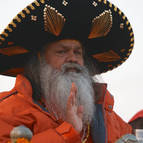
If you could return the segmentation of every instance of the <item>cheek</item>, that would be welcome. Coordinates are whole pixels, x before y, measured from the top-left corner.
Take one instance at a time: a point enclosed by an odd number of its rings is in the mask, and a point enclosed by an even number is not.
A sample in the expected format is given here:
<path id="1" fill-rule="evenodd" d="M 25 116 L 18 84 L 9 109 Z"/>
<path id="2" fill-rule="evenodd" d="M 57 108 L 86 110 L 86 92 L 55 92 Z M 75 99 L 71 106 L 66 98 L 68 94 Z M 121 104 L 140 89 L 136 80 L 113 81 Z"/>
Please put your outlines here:
<path id="1" fill-rule="evenodd" d="M 56 59 L 55 59 L 53 64 L 56 69 L 61 69 L 61 66 L 65 63 L 64 60 L 64 59 L 59 58 L 61 59 L 58 58 Z"/>
<path id="2" fill-rule="evenodd" d="M 53 57 L 49 57 L 46 59 L 48 64 L 52 66 L 53 68 L 57 69 L 61 69 L 61 67 L 64 63 L 65 59 L 64 58 L 60 58 L 56 56 L 51 56 Z"/>
<path id="3" fill-rule="evenodd" d="M 80 59 L 78 63 L 82 66 L 84 65 L 84 63 L 83 59 Z"/>

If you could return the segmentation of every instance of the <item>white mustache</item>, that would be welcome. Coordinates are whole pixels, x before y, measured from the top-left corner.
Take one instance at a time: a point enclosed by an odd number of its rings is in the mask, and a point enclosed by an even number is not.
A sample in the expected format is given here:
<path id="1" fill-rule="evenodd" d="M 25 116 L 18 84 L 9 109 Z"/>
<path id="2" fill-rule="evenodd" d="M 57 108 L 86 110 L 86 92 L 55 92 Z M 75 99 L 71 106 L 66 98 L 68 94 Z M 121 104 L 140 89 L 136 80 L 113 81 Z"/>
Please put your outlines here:
<path id="1" fill-rule="evenodd" d="M 61 72 L 64 73 L 70 72 L 83 73 L 87 73 L 87 72 L 86 68 L 78 64 L 74 63 L 64 63 L 66 64 L 62 65 Z"/>

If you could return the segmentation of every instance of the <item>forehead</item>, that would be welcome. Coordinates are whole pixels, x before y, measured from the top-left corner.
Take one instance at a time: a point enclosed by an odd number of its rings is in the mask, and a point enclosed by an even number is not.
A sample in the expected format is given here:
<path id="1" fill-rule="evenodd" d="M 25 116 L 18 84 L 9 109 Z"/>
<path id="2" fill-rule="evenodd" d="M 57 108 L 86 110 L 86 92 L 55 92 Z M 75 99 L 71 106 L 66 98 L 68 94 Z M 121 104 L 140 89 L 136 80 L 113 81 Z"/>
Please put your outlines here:
<path id="1" fill-rule="evenodd" d="M 62 40 L 56 41 L 51 43 L 45 46 L 47 47 L 44 48 L 48 49 L 53 48 L 51 49 L 56 48 L 54 49 L 61 48 L 69 48 L 67 49 L 72 48 L 82 50 L 82 45 L 78 40 L 70 39 L 64 39 Z"/>

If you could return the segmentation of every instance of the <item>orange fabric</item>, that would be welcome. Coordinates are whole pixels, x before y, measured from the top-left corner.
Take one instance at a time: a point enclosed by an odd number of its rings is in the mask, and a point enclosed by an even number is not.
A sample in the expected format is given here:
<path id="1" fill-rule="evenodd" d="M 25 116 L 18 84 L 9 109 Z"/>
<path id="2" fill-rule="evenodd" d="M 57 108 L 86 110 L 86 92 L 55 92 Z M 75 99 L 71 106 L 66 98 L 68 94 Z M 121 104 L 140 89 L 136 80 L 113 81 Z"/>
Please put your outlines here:
<path id="1" fill-rule="evenodd" d="M 143 110 L 141 110 L 137 112 L 129 121 L 129 123 L 139 118 L 143 118 Z"/>
<path id="2" fill-rule="evenodd" d="M 114 101 L 113 96 L 112 97 L 108 91 L 105 92 L 107 92 L 105 96 L 105 101 L 108 101 L 104 103 L 105 110 L 106 124 L 108 136 L 108 141 L 109 143 L 113 143 L 122 136 L 129 133 L 132 133 L 132 129 L 130 125 L 123 121 L 113 110 L 113 105 Z"/>
<path id="3" fill-rule="evenodd" d="M 20 125 L 24 125 L 31 129 L 34 135 L 32 138 L 32 143 L 81 143 L 79 134 L 69 123 L 65 122 L 60 123 L 53 117 L 48 113 L 42 110 L 38 105 L 33 102 L 32 97 L 32 88 L 29 82 L 26 78 L 21 75 L 18 75 L 16 79 L 16 83 L 14 88 L 9 92 L 1 93 L 0 95 L 0 99 L 5 96 L 17 91 L 18 93 L 11 96 L 7 98 L 0 102 L 0 143 L 7 143 L 10 139 L 9 135 L 11 130 L 15 127 Z M 127 124 L 112 110 L 114 101 L 106 89 L 107 88 L 103 86 L 103 95 L 106 94 L 102 104 L 106 108 L 104 109 L 105 115 L 105 121 L 108 133 L 107 134 L 108 139 L 108 143 L 114 143 L 116 139 L 120 138 L 123 134 L 130 133 L 131 133 L 131 127 Z M 88 139 L 87 143 L 92 143 L 91 135 Z M 110 106 L 107 105 L 112 105 L 112 109 Z"/>

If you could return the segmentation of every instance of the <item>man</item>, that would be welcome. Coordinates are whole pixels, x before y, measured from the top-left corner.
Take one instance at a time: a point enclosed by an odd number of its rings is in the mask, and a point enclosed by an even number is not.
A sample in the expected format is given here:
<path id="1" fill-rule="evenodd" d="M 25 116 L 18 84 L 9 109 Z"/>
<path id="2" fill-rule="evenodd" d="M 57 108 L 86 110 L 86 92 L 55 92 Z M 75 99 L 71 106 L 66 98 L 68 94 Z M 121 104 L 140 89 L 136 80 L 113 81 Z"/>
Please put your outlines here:
<path id="1" fill-rule="evenodd" d="M 132 132 L 131 126 L 123 121 L 113 110 L 114 100 L 112 96 L 107 90 L 105 84 L 99 84 L 97 80 L 93 81 L 92 76 L 96 74 L 103 73 L 116 67 L 125 61 L 132 51 L 133 45 L 133 32 L 128 20 L 119 9 L 109 2 L 100 0 L 96 1 L 82 0 L 63 1 L 59 0 L 48 1 L 44 0 L 36 0 L 17 15 L 0 36 L 0 42 L 1 46 L 0 51 L 0 73 L 5 75 L 16 76 L 16 82 L 15 86 L 11 91 L 0 94 L 0 142 L 5 143 L 10 141 L 10 133 L 13 128 L 19 126 L 24 125 L 32 131 L 33 135 L 31 142 L 36 143 L 74 143 L 86 142 L 89 143 L 95 142 L 100 143 L 113 143 L 122 136 Z"/>

